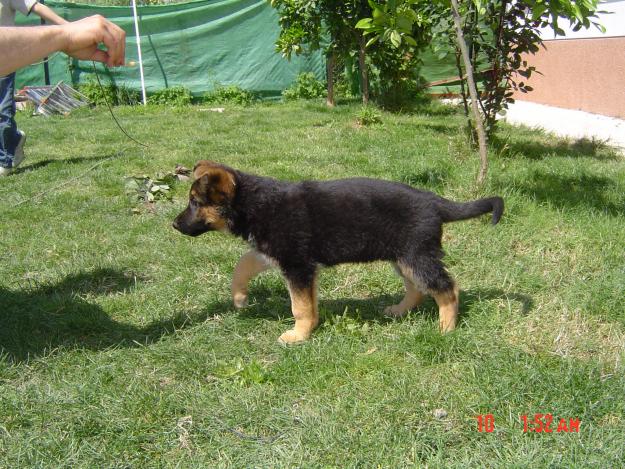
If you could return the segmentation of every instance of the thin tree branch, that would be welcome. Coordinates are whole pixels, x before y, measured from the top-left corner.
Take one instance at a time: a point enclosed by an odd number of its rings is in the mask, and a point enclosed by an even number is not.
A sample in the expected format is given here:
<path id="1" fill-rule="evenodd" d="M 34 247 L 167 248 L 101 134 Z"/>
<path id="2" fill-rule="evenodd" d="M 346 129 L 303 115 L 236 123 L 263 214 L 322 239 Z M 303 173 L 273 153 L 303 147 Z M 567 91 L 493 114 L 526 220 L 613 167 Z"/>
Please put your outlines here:
<path id="1" fill-rule="evenodd" d="M 461 19 L 457 0 L 451 0 L 452 10 L 451 8 L 458 41 L 464 63 L 467 76 L 467 82 L 471 99 L 471 105 L 474 116 L 478 139 L 480 158 L 480 168 L 478 174 L 477 181 L 478 185 L 482 185 L 486 178 L 488 164 L 486 140 L 482 117 L 478 107 L 478 99 L 471 61 L 467 48 L 463 33 Z"/>

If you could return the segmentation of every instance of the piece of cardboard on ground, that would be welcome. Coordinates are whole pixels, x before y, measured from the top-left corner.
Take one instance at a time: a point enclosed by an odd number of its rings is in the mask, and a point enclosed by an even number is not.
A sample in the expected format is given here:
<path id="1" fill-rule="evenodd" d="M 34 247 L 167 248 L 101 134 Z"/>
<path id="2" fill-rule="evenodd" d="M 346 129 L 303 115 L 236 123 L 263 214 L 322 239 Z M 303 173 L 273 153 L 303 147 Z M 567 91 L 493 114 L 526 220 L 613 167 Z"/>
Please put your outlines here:
<path id="1" fill-rule="evenodd" d="M 20 90 L 16 96 L 16 106 L 20 108 L 27 102 L 33 103 L 35 107 L 35 113 L 47 116 L 58 114 L 66 115 L 75 109 L 89 105 L 89 101 L 87 97 L 62 81 L 55 85 L 39 86 L 27 86 Z"/>

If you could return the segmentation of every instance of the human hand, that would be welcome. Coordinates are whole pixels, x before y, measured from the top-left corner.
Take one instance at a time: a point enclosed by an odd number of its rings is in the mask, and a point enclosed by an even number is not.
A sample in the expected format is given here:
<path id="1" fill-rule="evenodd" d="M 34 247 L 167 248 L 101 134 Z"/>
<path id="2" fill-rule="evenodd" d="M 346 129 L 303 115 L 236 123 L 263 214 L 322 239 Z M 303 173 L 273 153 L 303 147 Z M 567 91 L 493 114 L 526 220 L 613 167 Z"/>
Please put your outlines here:
<path id="1" fill-rule="evenodd" d="M 125 61 L 125 32 L 118 26 L 99 15 L 95 15 L 73 22 L 67 23 L 56 27 L 63 28 L 65 46 L 61 49 L 67 54 L 81 60 L 92 60 L 105 63 L 110 67 L 123 66 Z M 104 44 L 106 50 L 99 49 L 98 44 Z"/>

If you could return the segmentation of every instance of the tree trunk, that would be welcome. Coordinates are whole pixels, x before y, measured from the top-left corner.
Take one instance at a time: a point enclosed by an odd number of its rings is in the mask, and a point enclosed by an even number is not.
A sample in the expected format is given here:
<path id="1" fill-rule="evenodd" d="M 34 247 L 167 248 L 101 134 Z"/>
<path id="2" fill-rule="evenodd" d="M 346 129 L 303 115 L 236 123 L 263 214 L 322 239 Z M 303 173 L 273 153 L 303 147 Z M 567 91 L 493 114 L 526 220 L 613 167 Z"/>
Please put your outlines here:
<path id="1" fill-rule="evenodd" d="M 362 98 L 363 104 L 367 105 L 369 101 L 369 88 L 367 68 L 365 58 L 365 38 L 362 34 L 359 39 L 359 66 L 361 77 L 361 88 Z"/>
<path id="2" fill-rule="evenodd" d="M 456 67 L 457 67 L 462 99 L 465 115 L 469 121 L 469 108 L 468 99 L 465 88 L 464 83 L 464 75 L 461 64 L 460 59 L 461 61 L 461 53 L 457 47 L 455 50 Z M 471 127 L 470 122 L 469 123 L 469 127 Z"/>
<path id="3" fill-rule="evenodd" d="M 464 38 L 457 0 L 451 0 L 452 12 L 457 36 L 458 44 L 460 48 L 466 71 L 468 88 L 471 99 L 471 106 L 473 111 L 478 138 L 480 158 L 480 167 L 477 179 L 478 185 L 482 185 L 486 179 L 488 164 L 486 140 L 482 117 L 480 114 L 478 106 L 478 98 L 471 61 Z"/>
<path id="4" fill-rule="evenodd" d="M 335 57 L 335 52 L 333 51 L 328 54 L 326 63 L 327 85 L 327 98 L 326 103 L 328 107 L 335 107 L 334 86 L 334 81 Z"/>

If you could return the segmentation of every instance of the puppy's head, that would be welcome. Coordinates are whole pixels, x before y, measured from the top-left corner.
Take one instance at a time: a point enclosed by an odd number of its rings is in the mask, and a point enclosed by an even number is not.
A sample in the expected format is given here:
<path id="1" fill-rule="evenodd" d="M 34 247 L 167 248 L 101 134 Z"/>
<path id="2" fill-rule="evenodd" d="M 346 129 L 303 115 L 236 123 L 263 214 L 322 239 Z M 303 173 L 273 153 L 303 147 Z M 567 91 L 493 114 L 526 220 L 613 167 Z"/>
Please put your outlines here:
<path id="1" fill-rule="evenodd" d="M 185 210 L 178 215 L 173 223 L 173 227 L 185 235 L 197 236 L 208 231 L 216 230 L 223 231 L 227 230 L 229 222 L 227 215 L 236 190 L 235 176 L 231 169 L 217 163 L 203 160 L 197 163 L 193 171 L 194 181 L 190 190 L 189 203 Z"/>

